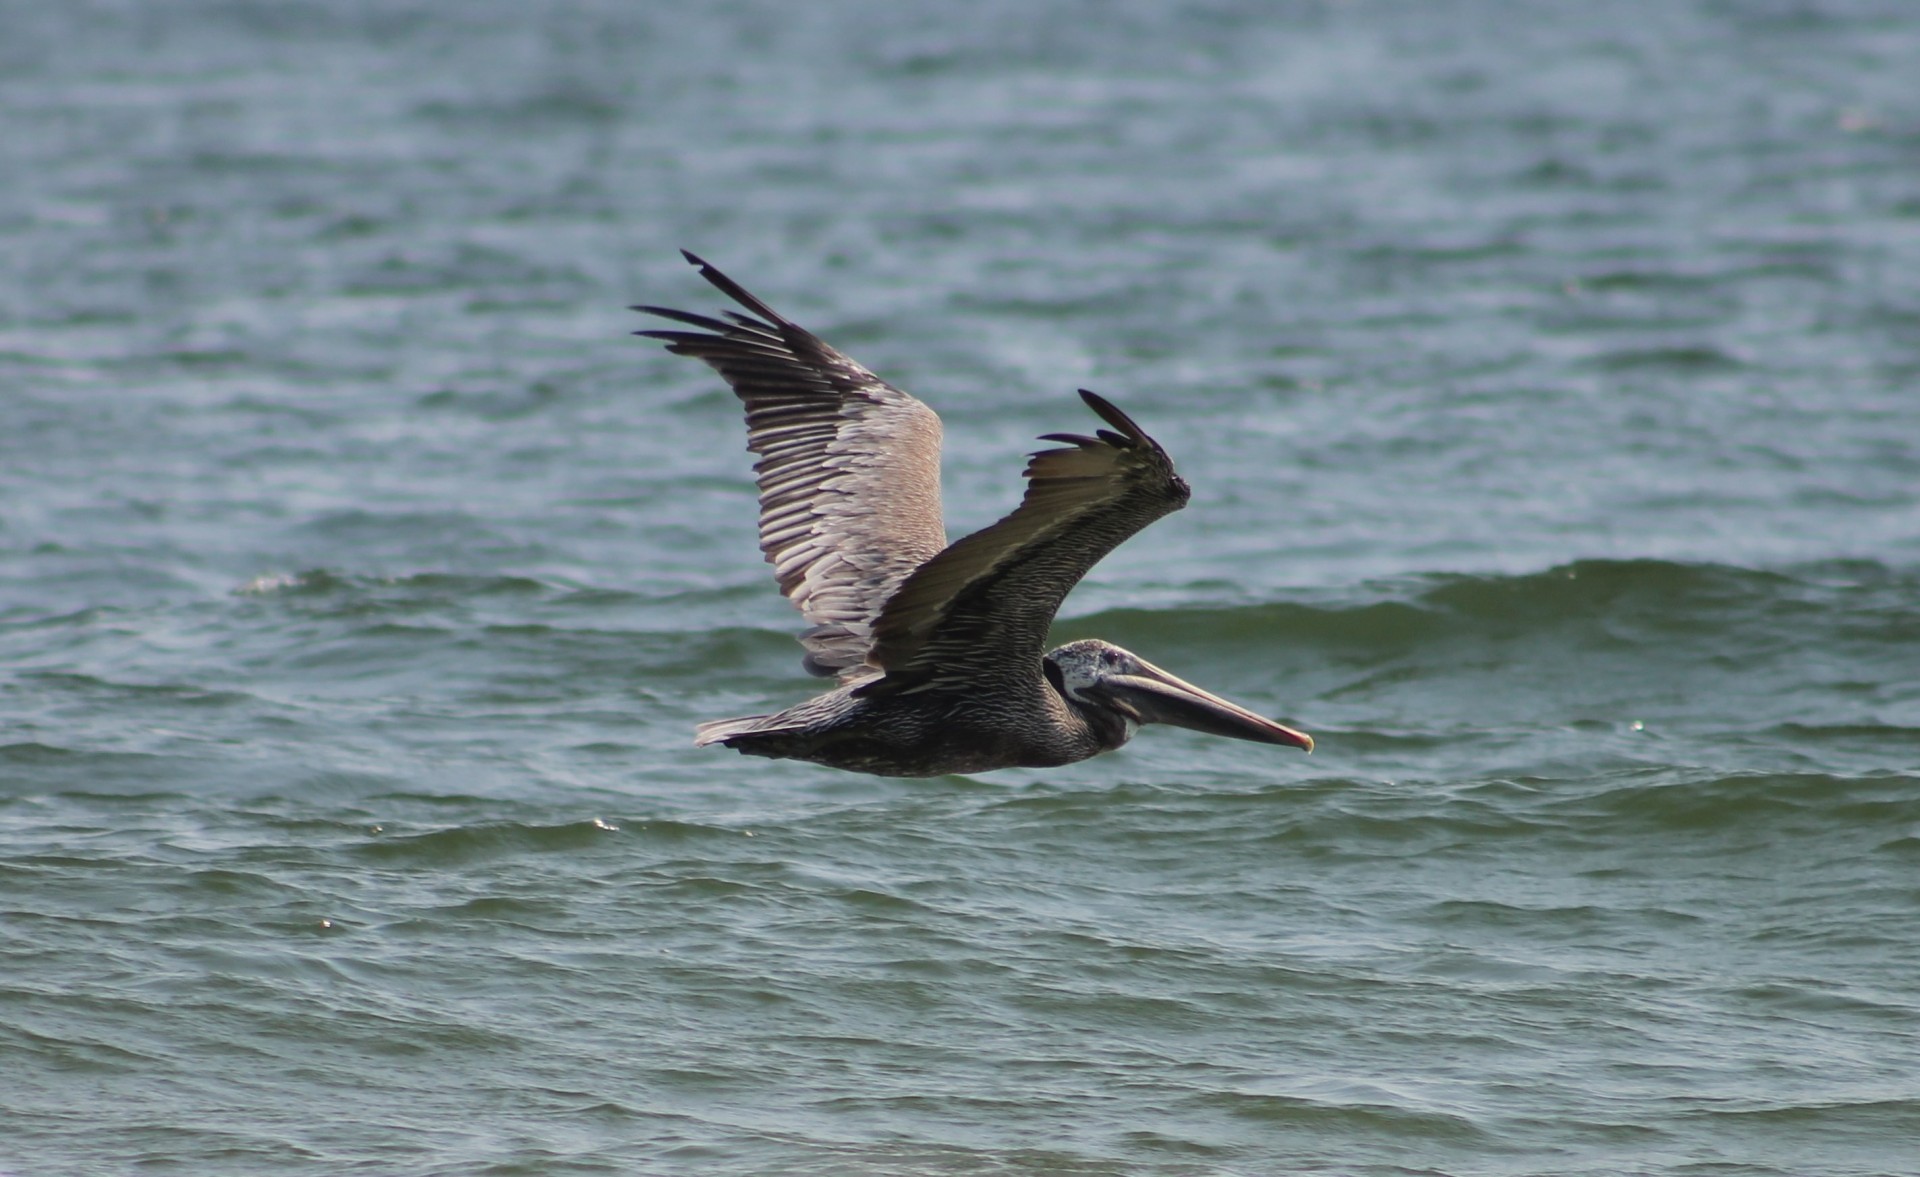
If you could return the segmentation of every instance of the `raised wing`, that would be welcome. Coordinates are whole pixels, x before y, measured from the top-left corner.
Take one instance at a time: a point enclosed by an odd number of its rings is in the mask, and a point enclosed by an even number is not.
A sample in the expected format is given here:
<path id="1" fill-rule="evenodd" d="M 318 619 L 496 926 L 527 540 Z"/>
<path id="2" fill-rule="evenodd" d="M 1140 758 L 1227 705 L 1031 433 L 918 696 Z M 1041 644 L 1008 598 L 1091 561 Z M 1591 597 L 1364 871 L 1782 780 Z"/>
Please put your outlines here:
<path id="1" fill-rule="evenodd" d="M 1042 438 L 1070 444 L 1034 454 L 1026 470 L 1028 488 L 1020 506 L 999 521 L 954 543 L 908 577 L 878 615 L 871 658 L 887 675 L 860 688 L 861 695 L 889 694 L 944 683 L 1036 678 L 1049 628 L 1064 597 L 1100 559 L 1148 524 L 1185 505 L 1191 492 L 1163 449 L 1120 410 L 1094 393 L 1080 390 L 1085 402 L 1118 432 L 1101 429 L 1095 437 L 1053 433 Z"/>
<path id="2" fill-rule="evenodd" d="M 939 484 L 941 425 L 934 411 L 786 319 L 702 259 L 682 251 L 707 280 L 753 314 L 726 312 L 726 321 L 654 305 L 632 308 L 702 329 L 635 332 L 667 343 L 668 351 L 701 359 L 717 370 L 743 401 L 760 494 L 759 544 L 781 587 L 812 627 L 802 635 L 806 669 L 815 674 L 853 676 L 867 663 L 873 625 L 884 603 L 911 572 L 945 548 Z"/>

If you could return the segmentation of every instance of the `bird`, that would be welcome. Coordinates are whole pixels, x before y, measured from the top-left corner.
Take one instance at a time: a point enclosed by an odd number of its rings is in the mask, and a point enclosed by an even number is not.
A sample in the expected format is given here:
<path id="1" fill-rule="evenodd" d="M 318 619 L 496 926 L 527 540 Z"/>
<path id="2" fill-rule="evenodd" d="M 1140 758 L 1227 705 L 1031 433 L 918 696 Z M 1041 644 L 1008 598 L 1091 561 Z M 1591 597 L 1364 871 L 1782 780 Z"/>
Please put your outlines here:
<path id="1" fill-rule="evenodd" d="M 1187 504 L 1191 492 L 1163 448 L 1128 415 L 1093 391 L 1079 396 L 1108 428 L 1040 437 L 1059 446 L 1030 454 L 1023 501 L 1004 518 L 949 545 L 940 500 L 941 421 L 933 410 L 780 314 L 704 259 L 681 251 L 700 276 L 740 306 L 719 318 L 651 304 L 630 308 L 679 325 L 633 332 L 710 365 L 742 400 L 758 488 L 760 547 L 782 591 L 810 626 L 799 636 L 808 673 L 837 679 L 835 688 L 775 713 L 699 723 L 694 744 L 884 776 L 921 777 L 1067 765 L 1122 746 L 1145 724 L 1169 724 L 1222 736 L 1313 751 L 1312 737 L 1205 691 L 1113 644 L 1089 638 L 1045 650 L 1049 628 L 1065 596 L 1099 560 L 1147 525 Z"/>

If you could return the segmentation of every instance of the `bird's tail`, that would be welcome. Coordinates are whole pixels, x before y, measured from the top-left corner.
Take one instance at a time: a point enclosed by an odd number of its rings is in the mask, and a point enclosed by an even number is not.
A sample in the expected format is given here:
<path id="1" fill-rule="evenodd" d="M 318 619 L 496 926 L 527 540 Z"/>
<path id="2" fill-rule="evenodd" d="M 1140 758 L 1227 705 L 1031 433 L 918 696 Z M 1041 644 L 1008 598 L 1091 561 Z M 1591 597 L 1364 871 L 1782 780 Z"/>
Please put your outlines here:
<path id="1" fill-rule="evenodd" d="M 715 720 L 699 723 L 696 727 L 695 747 L 702 747 L 715 743 L 724 743 L 741 736 L 765 732 L 773 726 L 766 722 L 777 717 L 764 715 Z"/>

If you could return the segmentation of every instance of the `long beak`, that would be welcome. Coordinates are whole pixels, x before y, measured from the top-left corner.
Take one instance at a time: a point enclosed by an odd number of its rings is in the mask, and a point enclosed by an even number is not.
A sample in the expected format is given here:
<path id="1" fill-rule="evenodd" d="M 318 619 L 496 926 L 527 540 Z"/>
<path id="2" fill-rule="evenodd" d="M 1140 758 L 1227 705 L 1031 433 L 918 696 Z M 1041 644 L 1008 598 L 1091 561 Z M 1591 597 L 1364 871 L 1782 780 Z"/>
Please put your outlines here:
<path id="1" fill-rule="evenodd" d="M 1164 723 L 1222 736 L 1269 744 L 1299 747 L 1311 753 L 1315 745 L 1312 737 L 1247 710 L 1184 681 L 1141 660 L 1136 660 L 1141 673 L 1103 677 L 1093 689 L 1106 693 L 1122 709 L 1136 713 L 1141 723 Z"/>

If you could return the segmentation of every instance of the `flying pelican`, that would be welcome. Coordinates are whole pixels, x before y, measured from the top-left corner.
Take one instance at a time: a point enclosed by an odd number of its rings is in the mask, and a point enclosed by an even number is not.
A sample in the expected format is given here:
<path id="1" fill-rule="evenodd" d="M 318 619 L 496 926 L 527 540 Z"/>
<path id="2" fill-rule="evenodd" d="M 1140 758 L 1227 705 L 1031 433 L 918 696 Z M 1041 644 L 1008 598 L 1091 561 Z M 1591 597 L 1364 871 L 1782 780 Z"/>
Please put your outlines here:
<path id="1" fill-rule="evenodd" d="M 1044 652 L 1048 630 L 1064 597 L 1096 562 L 1143 527 L 1186 504 L 1191 493 L 1163 449 L 1123 412 L 1091 391 L 1079 395 L 1112 430 L 1042 436 L 1065 446 L 1032 454 L 1021 506 L 996 523 L 949 545 L 943 528 L 939 482 L 941 422 L 933 411 L 781 315 L 701 258 L 682 251 L 705 279 L 748 311 L 719 319 L 655 305 L 631 308 L 697 329 L 636 331 L 713 367 L 743 401 L 758 483 L 760 546 L 782 590 L 812 626 L 800 636 L 807 671 L 840 680 L 837 688 L 775 714 L 700 723 L 695 745 L 722 744 L 742 752 L 888 776 L 917 777 L 1072 763 L 1123 745 L 1145 723 L 1166 723 L 1239 739 L 1313 750 L 1312 737 L 1238 707 L 1102 640 L 1081 640 Z"/>

